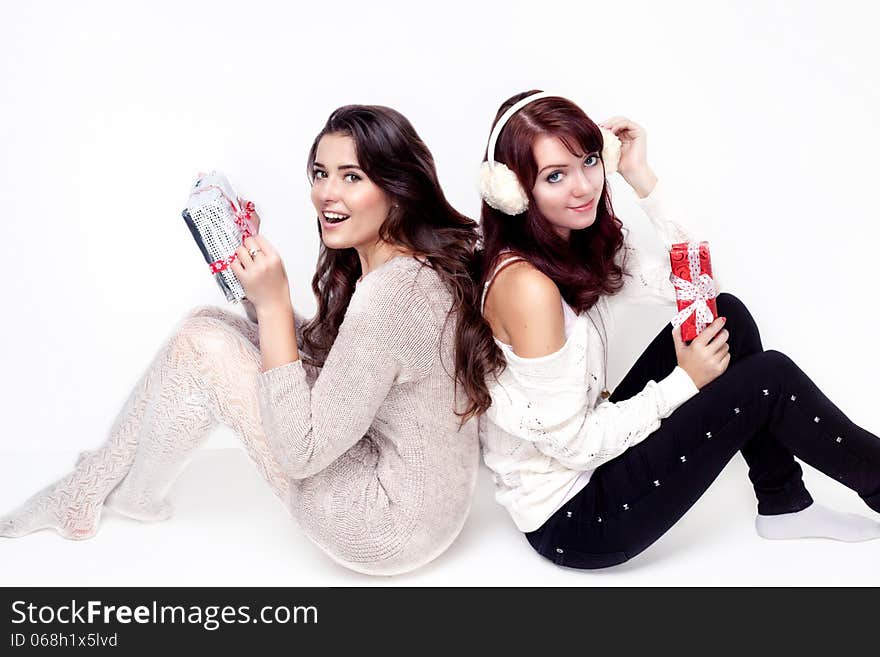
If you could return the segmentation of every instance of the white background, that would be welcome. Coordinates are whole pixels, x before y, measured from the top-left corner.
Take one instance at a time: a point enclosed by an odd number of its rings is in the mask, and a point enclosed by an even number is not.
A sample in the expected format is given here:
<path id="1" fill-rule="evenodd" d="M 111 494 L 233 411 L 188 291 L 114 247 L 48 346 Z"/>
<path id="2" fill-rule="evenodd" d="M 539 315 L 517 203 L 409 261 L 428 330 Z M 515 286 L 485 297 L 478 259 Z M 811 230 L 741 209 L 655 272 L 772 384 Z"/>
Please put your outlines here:
<path id="1" fill-rule="evenodd" d="M 330 112 L 343 103 L 379 103 L 406 114 L 432 150 L 446 194 L 460 210 L 475 217 L 479 208 L 474 179 L 495 110 L 506 97 L 532 87 L 556 91 L 580 103 L 596 121 L 623 113 L 648 128 L 650 161 L 683 211 L 680 222 L 712 245 L 713 263 L 724 288 L 743 299 L 758 320 L 765 346 L 790 355 L 852 420 L 877 433 L 880 421 L 875 389 L 877 307 L 874 263 L 880 234 L 875 196 L 880 94 L 875 67 L 880 55 L 872 9 L 859 2 L 485 2 L 420 4 L 403 2 L 230 3 L 214 2 L 40 2 L 7 4 L 0 20 L 0 196 L 5 302 L 0 334 L 3 351 L 0 512 L 68 469 L 75 452 L 100 444 L 130 388 L 175 323 L 195 304 L 225 304 L 180 216 L 188 187 L 199 169 L 225 170 L 240 194 L 256 201 L 264 221 L 262 231 L 284 256 L 296 306 L 309 315 L 314 307 L 309 288 L 319 243 L 304 170 L 308 146 Z M 751 548 L 757 561 L 744 569 L 771 582 L 857 581 L 860 555 L 875 566 L 880 544 L 845 545 L 816 541 L 776 544 L 756 539 L 750 527 L 755 502 L 738 456 L 716 486 L 659 544 L 649 566 L 604 577 L 601 582 L 679 582 L 744 581 L 735 566 Z M 75 546 L 48 532 L 0 545 L 3 552 L 55 563 L 56 570 L 25 566 L 0 574 L 0 583 L 105 582 L 107 554 L 117 553 L 113 541 L 176 541 L 191 529 L 184 511 L 206 485 L 235 491 L 234 482 L 212 479 L 214 470 L 249 477 L 245 454 L 234 452 L 232 464 L 189 468 L 172 491 L 179 515 L 160 529 L 107 518 L 99 537 Z M 456 547 L 437 564 L 406 580 L 424 583 L 586 583 L 585 574 L 553 568 L 531 552 L 493 501 L 484 480 L 472 519 Z M 224 537 L 232 533 L 291 555 L 281 582 L 272 578 L 279 562 L 250 572 L 235 561 L 216 571 L 209 552 L 182 583 L 331 583 L 349 580 L 292 527 L 266 538 L 252 523 L 256 507 L 275 503 L 254 481 L 236 514 L 211 494 L 196 516 Z M 612 385 L 669 316 L 633 323 L 632 339 L 612 358 Z M 807 469 L 809 487 L 855 512 L 870 513 L 853 494 Z M 817 550 L 846 562 L 844 572 L 813 564 L 800 580 L 791 568 Z M 116 582 L 156 582 L 150 569 L 119 561 Z M 619 179 L 611 181 L 621 216 L 632 216 L 631 195 Z M 730 548 L 730 558 L 699 572 L 694 556 Z M 233 435 L 220 429 L 206 448 L 236 446 Z M 152 552 L 158 572 L 177 577 L 172 561 Z M 74 553 L 87 557 L 77 572 L 64 566 Z M 497 550 L 514 555 L 499 562 Z"/>

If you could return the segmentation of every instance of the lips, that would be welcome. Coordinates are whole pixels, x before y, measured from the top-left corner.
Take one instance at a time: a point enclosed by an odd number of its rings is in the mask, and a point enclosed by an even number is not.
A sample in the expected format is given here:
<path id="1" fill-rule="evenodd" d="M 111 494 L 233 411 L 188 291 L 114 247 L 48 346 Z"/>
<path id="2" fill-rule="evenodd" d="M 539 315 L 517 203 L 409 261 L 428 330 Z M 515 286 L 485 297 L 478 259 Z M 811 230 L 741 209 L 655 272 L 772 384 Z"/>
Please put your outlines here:
<path id="1" fill-rule="evenodd" d="M 568 208 L 577 212 L 583 212 L 591 210 L 595 205 L 595 198 L 589 202 L 580 206 L 570 207 Z"/>
<path id="2" fill-rule="evenodd" d="M 342 222 L 346 220 L 351 216 L 348 214 L 330 211 L 323 211 L 321 215 L 324 220 L 327 224 L 334 225 Z"/>

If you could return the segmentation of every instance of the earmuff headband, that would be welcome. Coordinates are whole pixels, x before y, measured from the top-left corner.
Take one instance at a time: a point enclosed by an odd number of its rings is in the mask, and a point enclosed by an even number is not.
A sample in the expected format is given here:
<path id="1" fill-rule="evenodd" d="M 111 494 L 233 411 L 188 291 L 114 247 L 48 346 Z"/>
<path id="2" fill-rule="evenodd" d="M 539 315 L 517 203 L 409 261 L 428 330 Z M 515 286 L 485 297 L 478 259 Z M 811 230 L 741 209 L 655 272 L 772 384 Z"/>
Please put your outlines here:
<path id="1" fill-rule="evenodd" d="M 487 155 L 490 169 L 494 169 L 496 163 L 494 158 L 496 143 L 501 131 L 510 118 L 524 106 L 534 101 L 544 98 L 558 95 L 551 92 L 538 92 L 522 99 L 513 104 L 500 118 L 493 129 L 488 142 Z"/>
<path id="2" fill-rule="evenodd" d="M 528 196 L 515 174 L 506 164 L 495 161 L 495 150 L 497 141 L 501 131 L 509 119 L 518 111 L 531 102 L 544 98 L 559 95 L 548 92 L 537 92 L 518 101 L 503 113 L 491 131 L 487 149 L 487 161 L 482 163 L 480 169 L 479 188 L 482 199 L 491 207 L 508 215 L 514 216 L 523 213 L 528 207 Z M 603 138 L 602 160 L 606 176 L 616 172 L 620 153 L 620 141 L 612 132 L 600 126 Z"/>

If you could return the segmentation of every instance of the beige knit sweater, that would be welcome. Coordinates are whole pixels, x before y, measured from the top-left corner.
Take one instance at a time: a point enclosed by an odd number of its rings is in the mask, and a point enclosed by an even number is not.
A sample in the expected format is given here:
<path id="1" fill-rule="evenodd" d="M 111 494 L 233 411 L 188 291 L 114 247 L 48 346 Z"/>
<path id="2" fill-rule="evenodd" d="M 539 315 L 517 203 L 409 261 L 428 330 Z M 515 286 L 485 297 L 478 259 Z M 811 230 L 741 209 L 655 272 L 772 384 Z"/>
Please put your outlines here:
<path id="1" fill-rule="evenodd" d="M 368 273 L 357 285 L 336 339 L 322 369 L 305 368 L 300 360 L 258 374 L 261 417 L 270 446 L 291 481 L 291 510 L 306 534 L 334 559 L 351 569 L 370 574 L 387 575 L 405 572 L 426 564 L 447 549 L 461 529 L 469 509 L 479 464 L 477 424 L 471 420 L 459 431 L 459 419 L 454 413 L 454 316 L 446 321 L 453 299 L 435 271 L 412 257 L 401 256 Z"/>

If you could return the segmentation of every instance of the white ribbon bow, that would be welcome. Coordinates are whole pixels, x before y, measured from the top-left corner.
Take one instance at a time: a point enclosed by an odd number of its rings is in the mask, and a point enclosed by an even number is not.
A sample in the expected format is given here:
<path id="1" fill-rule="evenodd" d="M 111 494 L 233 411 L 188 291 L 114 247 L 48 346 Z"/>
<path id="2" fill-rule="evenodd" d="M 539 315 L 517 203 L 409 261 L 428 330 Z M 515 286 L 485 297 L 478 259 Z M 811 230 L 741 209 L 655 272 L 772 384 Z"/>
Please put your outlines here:
<path id="1" fill-rule="evenodd" d="M 691 281 L 684 280 L 673 273 L 670 274 L 670 280 L 676 289 L 678 299 L 692 301 L 692 303 L 677 313 L 671 321 L 672 327 L 677 327 L 684 323 L 691 315 L 695 313 L 696 334 L 701 333 L 710 322 L 714 321 L 714 316 L 706 301 L 716 297 L 716 292 L 713 280 L 708 274 L 701 272 L 698 242 L 688 242 L 688 259 Z"/>

